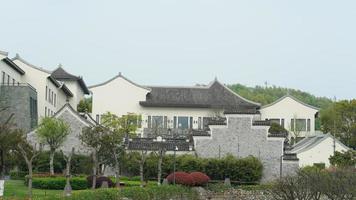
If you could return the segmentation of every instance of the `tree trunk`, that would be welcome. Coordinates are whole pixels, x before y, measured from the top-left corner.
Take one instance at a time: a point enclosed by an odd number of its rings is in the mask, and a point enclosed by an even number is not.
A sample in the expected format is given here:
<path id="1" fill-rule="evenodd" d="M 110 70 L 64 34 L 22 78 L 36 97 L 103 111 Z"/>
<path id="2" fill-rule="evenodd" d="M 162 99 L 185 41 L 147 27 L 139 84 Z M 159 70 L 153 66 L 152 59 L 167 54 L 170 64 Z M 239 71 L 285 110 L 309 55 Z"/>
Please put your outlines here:
<path id="1" fill-rule="evenodd" d="M 96 150 L 94 150 L 92 155 L 93 157 L 93 164 L 94 162 L 93 171 L 92 189 L 95 189 L 96 185 L 96 181 L 97 169 L 97 161 Z"/>
<path id="2" fill-rule="evenodd" d="M 140 162 L 140 177 L 141 185 L 139 186 L 144 187 L 144 163 L 142 162 Z"/>
<path id="3" fill-rule="evenodd" d="M 120 167 L 118 159 L 118 155 L 115 153 L 114 152 L 115 162 L 115 171 L 116 183 L 116 187 L 119 188 L 120 186 Z"/>
<path id="4" fill-rule="evenodd" d="M 159 153 L 158 168 L 157 184 L 160 185 L 161 185 L 162 168 L 163 155 L 163 151 L 160 151 Z"/>
<path id="5" fill-rule="evenodd" d="M 28 179 L 28 196 L 30 200 L 32 199 L 32 181 L 33 177 L 32 166 L 32 162 L 29 162 L 27 163 L 28 167 L 29 174 Z"/>
<path id="6" fill-rule="evenodd" d="M 50 153 L 50 175 L 54 175 L 54 165 L 53 167 L 54 158 L 55 150 L 51 148 Z"/>

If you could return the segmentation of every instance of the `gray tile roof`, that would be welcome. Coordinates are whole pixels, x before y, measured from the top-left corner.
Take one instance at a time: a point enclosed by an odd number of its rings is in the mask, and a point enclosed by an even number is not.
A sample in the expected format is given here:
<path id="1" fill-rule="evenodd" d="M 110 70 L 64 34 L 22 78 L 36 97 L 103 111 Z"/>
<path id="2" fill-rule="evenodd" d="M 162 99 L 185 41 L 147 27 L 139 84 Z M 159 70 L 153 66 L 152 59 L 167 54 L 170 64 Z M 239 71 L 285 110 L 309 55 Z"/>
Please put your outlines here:
<path id="1" fill-rule="evenodd" d="M 131 138 L 133 139 L 126 140 L 126 148 L 129 150 L 139 150 L 156 151 L 160 149 L 164 149 L 167 151 L 174 151 L 176 146 L 177 148 L 178 146 L 178 151 L 188 151 L 192 150 L 192 145 L 189 140 L 183 139 L 166 139 L 163 141 L 159 142 L 155 140 L 152 138 Z"/>
<path id="2" fill-rule="evenodd" d="M 90 94 L 90 92 L 84 81 L 82 77 L 73 75 L 64 70 L 60 65 L 56 70 L 53 71 L 51 75 L 56 79 L 59 80 L 64 81 L 66 80 L 77 81 L 85 94 Z"/>
<path id="3" fill-rule="evenodd" d="M 234 111 L 229 113 L 256 113 L 260 106 L 259 104 L 248 100 L 236 94 L 232 91 L 222 84 L 216 80 L 208 86 L 204 87 L 149 87 L 152 91 L 148 93 L 146 97 L 146 101 L 141 101 L 140 104 L 145 107 L 177 107 L 200 108 L 216 108 L 223 109 L 227 112 Z"/>
<path id="4" fill-rule="evenodd" d="M 2 60 L 16 71 L 21 75 L 24 75 L 25 73 L 25 71 L 24 71 L 16 64 L 10 59 L 7 57 L 3 59 Z"/>

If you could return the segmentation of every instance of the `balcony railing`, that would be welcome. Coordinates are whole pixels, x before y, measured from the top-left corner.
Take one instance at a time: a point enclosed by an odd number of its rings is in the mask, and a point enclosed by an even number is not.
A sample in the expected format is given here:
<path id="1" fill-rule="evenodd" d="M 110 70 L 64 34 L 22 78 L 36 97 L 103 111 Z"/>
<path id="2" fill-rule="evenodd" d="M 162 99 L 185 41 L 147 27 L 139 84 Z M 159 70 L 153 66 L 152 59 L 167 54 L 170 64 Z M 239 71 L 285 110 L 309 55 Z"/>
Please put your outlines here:
<path id="1" fill-rule="evenodd" d="M 162 136 L 164 138 L 188 138 L 192 136 L 210 136 L 209 130 L 205 129 L 187 129 L 169 128 L 144 128 L 143 131 L 143 137 L 148 138 L 154 138 L 158 136 Z"/>
<path id="2" fill-rule="evenodd" d="M 36 89 L 31 85 L 27 83 L 9 83 L 11 84 L 4 83 L 0 83 L 0 86 L 13 87 L 28 87 L 34 91 L 36 92 Z"/>

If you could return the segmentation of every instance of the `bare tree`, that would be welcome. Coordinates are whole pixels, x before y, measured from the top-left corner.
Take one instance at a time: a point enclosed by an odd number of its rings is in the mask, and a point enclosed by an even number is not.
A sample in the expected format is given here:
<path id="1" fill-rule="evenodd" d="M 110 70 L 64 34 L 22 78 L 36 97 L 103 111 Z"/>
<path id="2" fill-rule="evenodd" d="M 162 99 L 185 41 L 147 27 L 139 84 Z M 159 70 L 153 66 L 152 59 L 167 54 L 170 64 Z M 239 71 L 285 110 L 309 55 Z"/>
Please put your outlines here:
<path id="1" fill-rule="evenodd" d="M 24 158 L 27 165 L 28 171 L 28 195 L 29 199 L 32 199 L 32 189 L 33 171 L 33 161 L 40 153 L 42 149 L 42 145 L 41 144 L 38 150 L 36 149 L 36 145 L 32 146 L 26 141 L 24 139 L 24 141 L 18 144 L 17 146 L 20 153 L 23 157 Z"/>
<path id="2" fill-rule="evenodd" d="M 140 158 L 139 162 L 140 168 L 140 177 L 141 185 L 139 186 L 143 187 L 145 186 L 144 177 L 144 166 L 147 156 L 147 152 L 149 152 L 145 149 L 141 149 L 143 150 L 140 150 Z"/>
<path id="3" fill-rule="evenodd" d="M 162 167 L 163 159 L 165 155 L 166 151 L 164 144 L 160 143 L 158 151 L 158 167 L 157 182 L 158 185 L 161 185 L 162 173 Z"/>

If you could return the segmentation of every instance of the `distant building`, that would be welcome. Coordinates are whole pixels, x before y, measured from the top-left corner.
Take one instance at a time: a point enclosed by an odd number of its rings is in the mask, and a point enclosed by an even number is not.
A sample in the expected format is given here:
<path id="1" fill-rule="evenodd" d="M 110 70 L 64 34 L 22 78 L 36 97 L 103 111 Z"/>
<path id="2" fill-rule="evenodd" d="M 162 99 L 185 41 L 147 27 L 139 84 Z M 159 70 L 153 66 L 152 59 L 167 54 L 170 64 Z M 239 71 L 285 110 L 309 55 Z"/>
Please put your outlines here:
<path id="1" fill-rule="evenodd" d="M 290 138 L 296 138 L 310 136 L 315 134 L 315 120 L 318 115 L 320 109 L 305 103 L 290 95 L 286 95 L 271 104 L 262 107 L 260 110 L 262 120 L 268 120 L 272 122 L 280 125 L 289 131 L 290 135 Z"/>
<path id="2" fill-rule="evenodd" d="M 324 134 L 320 133 L 320 134 L 313 136 L 307 137 L 302 140 L 293 146 L 288 152 L 294 154 L 296 154 L 299 159 L 299 167 L 312 166 L 315 164 L 325 164 L 326 168 L 330 166 L 329 158 L 334 154 L 334 151 L 338 151 L 340 152 L 347 151 L 350 149 L 342 143 L 331 135 L 329 134 Z"/>
<path id="3" fill-rule="evenodd" d="M 7 114 L 14 114 L 14 120 L 18 128 L 22 128 L 26 131 L 32 130 L 38 123 L 42 117 L 52 116 L 68 102 L 76 109 L 80 100 L 83 99 L 85 94 L 89 94 L 89 91 L 81 77 L 77 77 L 67 72 L 61 67 L 58 68 L 53 72 L 31 64 L 23 59 L 17 54 L 15 58 L 11 59 L 7 57 L 9 53 L 0 51 L 0 76 L 1 94 L 0 99 L 2 99 L 2 107 L 7 107 Z"/>

